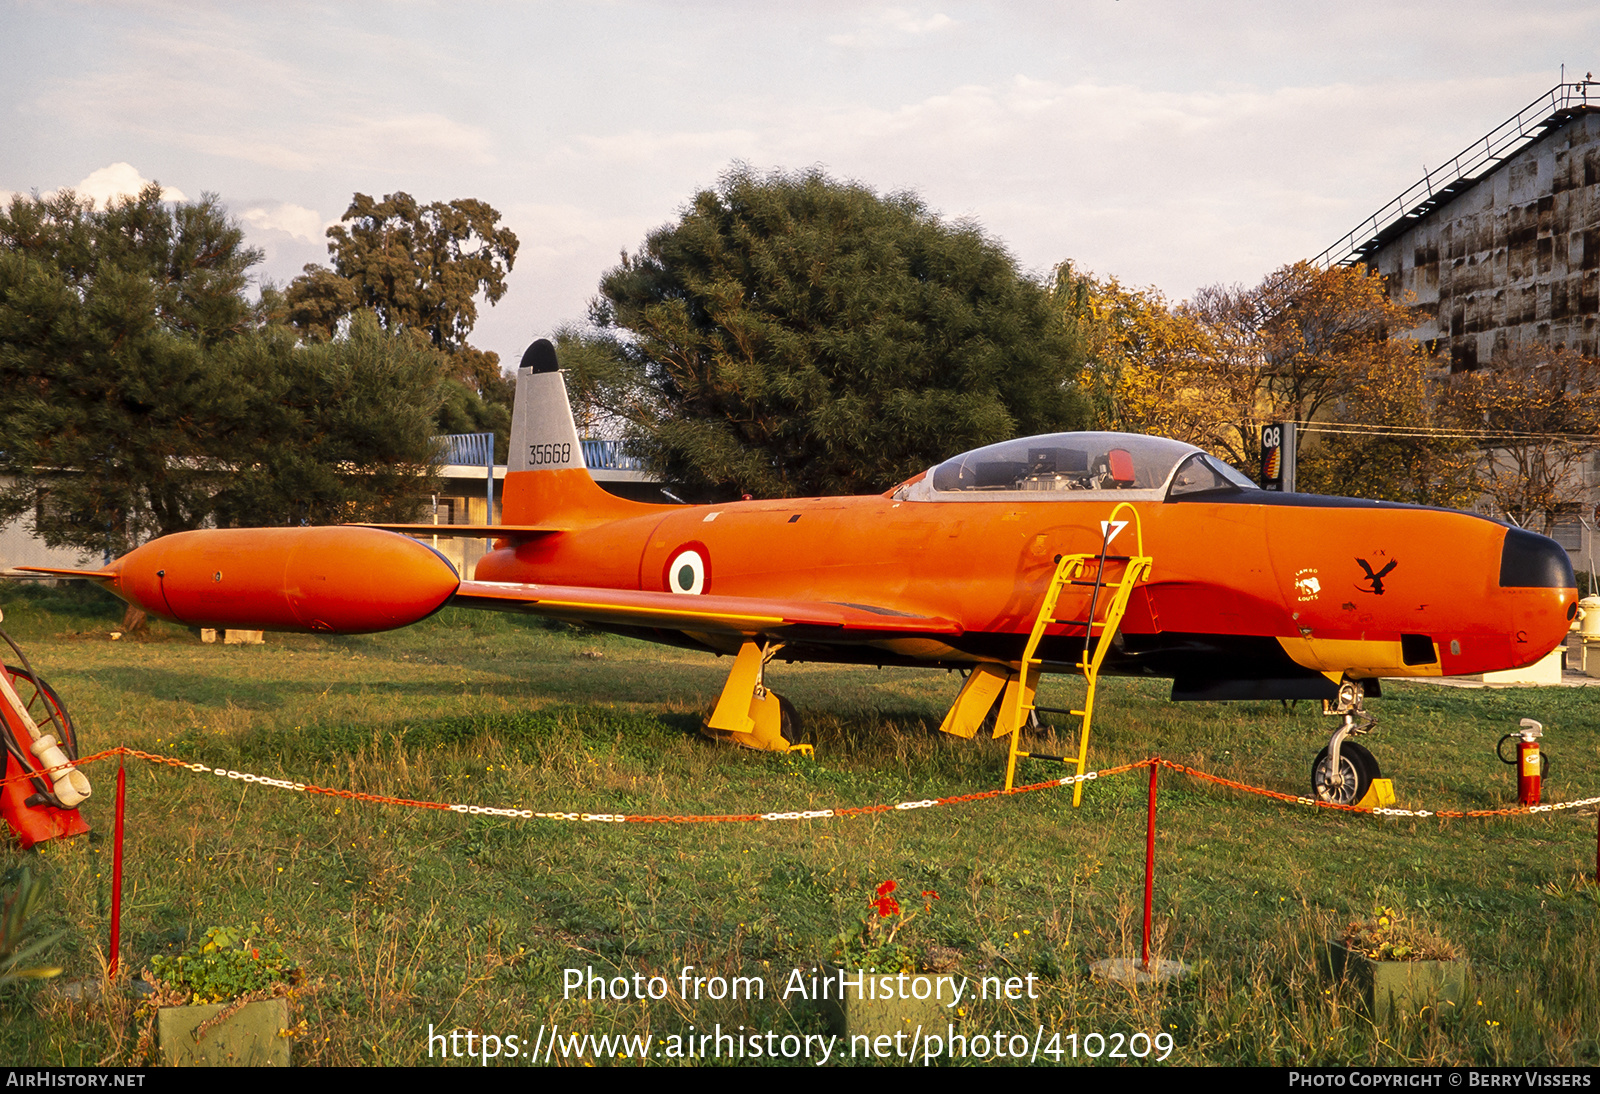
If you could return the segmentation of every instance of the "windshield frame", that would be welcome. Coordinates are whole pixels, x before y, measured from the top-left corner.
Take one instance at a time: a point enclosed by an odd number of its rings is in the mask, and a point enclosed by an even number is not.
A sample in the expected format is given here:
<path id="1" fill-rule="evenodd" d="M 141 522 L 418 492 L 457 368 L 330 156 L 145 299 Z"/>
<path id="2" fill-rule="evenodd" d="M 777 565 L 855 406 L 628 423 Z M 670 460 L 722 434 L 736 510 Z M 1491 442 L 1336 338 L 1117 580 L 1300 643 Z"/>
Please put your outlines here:
<path id="1" fill-rule="evenodd" d="M 914 480 L 895 489 L 890 496 L 896 501 L 939 502 L 1003 502 L 1008 504 L 1054 502 L 1166 501 L 1176 472 L 1197 455 L 1230 471 L 1245 483 L 1255 486 L 1243 473 L 1197 446 L 1171 439 L 1140 434 L 1086 431 L 1017 438 L 961 453 L 926 470 Z M 935 489 L 934 482 L 939 473 L 982 466 L 987 455 L 990 463 L 1003 464 L 1007 455 L 1015 464 L 1017 454 L 1041 449 L 1100 452 L 1118 449 L 1142 454 L 1147 465 L 1152 459 L 1171 460 L 1158 483 L 1147 477 L 1151 485 L 1108 488 L 1016 488 L 974 487 L 955 489 Z"/>

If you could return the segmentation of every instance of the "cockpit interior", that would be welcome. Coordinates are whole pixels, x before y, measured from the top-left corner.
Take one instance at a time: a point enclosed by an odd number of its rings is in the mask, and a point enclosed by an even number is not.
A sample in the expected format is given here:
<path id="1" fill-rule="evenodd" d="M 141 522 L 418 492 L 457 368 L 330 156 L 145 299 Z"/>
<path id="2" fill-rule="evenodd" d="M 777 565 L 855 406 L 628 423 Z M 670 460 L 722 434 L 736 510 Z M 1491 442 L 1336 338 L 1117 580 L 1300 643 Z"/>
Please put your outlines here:
<path id="1" fill-rule="evenodd" d="M 1223 491 L 1258 489 L 1255 483 L 1232 467 L 1190 444 L 1163 438 L 1110 432 L 1060 433 L 1016 439 L 970 451 L 937 465 L 913 485 L 896 494 L 904 500 L 979 500 L 1004 495 L 1013 500 L 1040 500 L 1064 492 L 1136 495 L 1153 501 Z"/>

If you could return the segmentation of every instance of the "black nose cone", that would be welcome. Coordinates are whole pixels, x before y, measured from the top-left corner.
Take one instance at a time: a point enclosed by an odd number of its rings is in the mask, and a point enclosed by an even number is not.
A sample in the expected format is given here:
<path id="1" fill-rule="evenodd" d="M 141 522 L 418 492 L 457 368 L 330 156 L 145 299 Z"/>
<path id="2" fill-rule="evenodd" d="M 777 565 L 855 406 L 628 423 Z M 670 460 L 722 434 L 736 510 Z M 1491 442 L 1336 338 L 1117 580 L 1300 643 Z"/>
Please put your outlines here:
<path id="1" fill-rule="evenodd" d="M 1566 551 L 1552 539 L 1522 530 L 1513 528 L 1508 531 L 1503 545 L 1499 583 L 1500 587 L 1543 588 L 1576 588 L 1576 583 L 1570 559 Z"/>

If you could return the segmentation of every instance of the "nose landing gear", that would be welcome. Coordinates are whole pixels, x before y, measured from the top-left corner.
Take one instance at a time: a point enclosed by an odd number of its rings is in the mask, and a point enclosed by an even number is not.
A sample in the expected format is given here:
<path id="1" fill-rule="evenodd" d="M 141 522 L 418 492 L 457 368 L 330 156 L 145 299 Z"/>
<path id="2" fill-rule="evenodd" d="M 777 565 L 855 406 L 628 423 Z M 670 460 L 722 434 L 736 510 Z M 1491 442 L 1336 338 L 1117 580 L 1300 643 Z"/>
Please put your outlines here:
<path id="1" fill-rule="evenodd" d="M 1333 732 L 1329 745 L 1318 754 L 1312 766 L 1311 778 L 1313 795 L 1317 800 L 1344 805 L 1356 805 L 1366 798 L 1375 780 L 1381 778 L 1381 769 L 1368 749 L 1348 738 L 1368 733 L 1375 727 L 1376 719 L 1364 710 L 1364 688 L 1360 682 L 1346 680 L 1340 684 L 1337 700 L 1324 701 L 1324 714 L 1342 716 L 1342 724 Z"/>

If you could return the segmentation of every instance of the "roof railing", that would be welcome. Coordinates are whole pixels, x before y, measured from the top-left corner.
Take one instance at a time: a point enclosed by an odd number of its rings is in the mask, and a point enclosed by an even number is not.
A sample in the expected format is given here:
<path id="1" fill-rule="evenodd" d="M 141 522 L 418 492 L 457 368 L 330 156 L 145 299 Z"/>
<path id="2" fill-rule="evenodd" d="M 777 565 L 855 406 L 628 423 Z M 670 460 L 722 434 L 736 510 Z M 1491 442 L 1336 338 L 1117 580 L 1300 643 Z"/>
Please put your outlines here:
<path id="1" fill-rule="evenodd" d="M 623 440 L 597 438 L 581 438 L 580 443 L 585 465 L 589 470 L 630 471 L 649 471 L 646 461 L 628 453 Z M 493 466 L 492 456 L 494 437 L 492 433 L 442 435 L 444 447 L 440 462 L 447 465 L 474 466 L 480 467 Z"/>
<path id="2" fill-rule="evenodd" d="M 1314 266 L 1353 265 L 1375 250 L 1383 233 L 1403 220 L 1421 218 L 1459 192 L 1484 166 L 1499 163 L 1554 125 L 1565 122 L 1576 111 L 1589 108 L 1591 87 L 1600 105 L 1600 81 L 1589 79 L 1559 83 L 1477 141 L 1473 142 L 1440 167 L 1426 171 L 1424 176 L 1313 259 Z"/>
<path id="3" fill-rule="evenodd" d="M 478 466 L 493 466 L 494 433 L 444 434 L 440 439 L 445 443 L 444 452 L 440 462 L 447 465 Z"/>
<path id="4" fill-rule="evenodd" d="M 645 471 L 649 469 L 645 461 L 626 452 L 625 441 L 599 438 L 584 438 L 580 441 L 586 466 L 591 470 L 628 471 Z"/>

